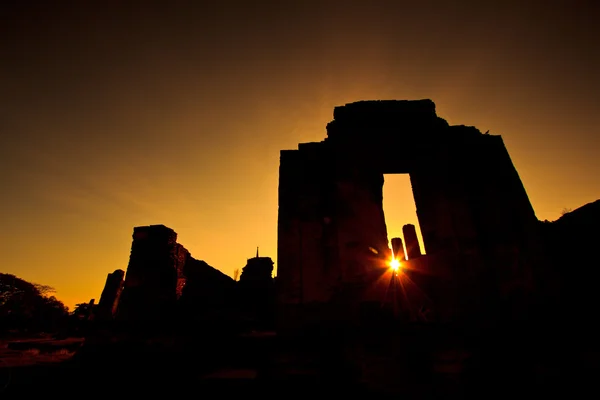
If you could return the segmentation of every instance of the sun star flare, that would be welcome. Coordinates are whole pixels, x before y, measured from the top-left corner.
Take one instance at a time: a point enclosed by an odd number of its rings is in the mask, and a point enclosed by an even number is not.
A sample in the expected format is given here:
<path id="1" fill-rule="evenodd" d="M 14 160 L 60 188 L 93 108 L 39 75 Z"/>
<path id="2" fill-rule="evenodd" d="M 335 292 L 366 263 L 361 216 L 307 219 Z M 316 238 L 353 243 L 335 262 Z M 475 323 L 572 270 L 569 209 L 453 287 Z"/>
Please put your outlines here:
<path id="1" fill-rule="evenodd" d="M 390 262 L 390 266 L 393 271 L 395 272 L 399 271 L 399 270 L 401 266 L 400 261 L 395 258 L 393 258 Z"/>

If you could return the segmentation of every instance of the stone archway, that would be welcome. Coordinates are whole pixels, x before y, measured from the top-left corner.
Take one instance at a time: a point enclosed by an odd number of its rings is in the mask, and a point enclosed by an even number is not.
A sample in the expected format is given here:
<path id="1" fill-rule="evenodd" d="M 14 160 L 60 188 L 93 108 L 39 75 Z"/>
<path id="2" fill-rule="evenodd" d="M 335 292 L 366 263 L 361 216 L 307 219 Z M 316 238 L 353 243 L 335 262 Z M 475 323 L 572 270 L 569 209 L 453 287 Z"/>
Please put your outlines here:
<path id="1" fill-rule="evenodd" d="M 282 306 L 332 304 L 342 291 L 345 303 L 370 301 L 382 295 L 374 285 L 386 269 L 390 253 L 382 202 L 383 174 L 409 173 L 427 256 L 415 263 L 415 268 L 445 279 L 445 285 L 422 282 L 432 296 L 453 309 L 448 315 L 455 313 L 457 305 L 465 303 L 464 299 L 452 299 L 470 293 L 479 295 L 485 291 L 482 271 L 502 267 L 516 249 L 532 263 L 537 257 L 536 217 L 523 185 L 500 136 L 484 134 L 472 126 L 451 126 L 436 114 L 432 100 L 404 101 L 362 101 L 334 108 L 334 120 L 327 125 L 327 138 L 322 142 L 300 144 L 297 150 L 282 150 L 280 161 L 278 236 L 278 271 L 279 301 Z"/>

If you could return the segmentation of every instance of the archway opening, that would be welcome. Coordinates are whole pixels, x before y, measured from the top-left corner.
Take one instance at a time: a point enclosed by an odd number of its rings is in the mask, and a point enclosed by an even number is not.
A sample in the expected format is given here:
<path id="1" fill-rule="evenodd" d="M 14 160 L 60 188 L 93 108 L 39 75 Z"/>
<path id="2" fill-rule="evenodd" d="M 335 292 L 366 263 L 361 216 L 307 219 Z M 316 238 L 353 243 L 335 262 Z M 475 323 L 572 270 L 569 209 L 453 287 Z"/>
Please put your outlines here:
<path id="1" fill-rule="evenodd" d="M 416 207 L 409 174 L 384 174 L 383 197 L 383 208 L 387 230 L 388 239 L 391 243 L 391 239 L 397 237 L 401 238 L 404 246 L 404 254 L 408 255 L 407 241 L 403 233 L 403 227 L 408 224 L 414 225 L 419 243 L 418 244 L 421 254 L 425 254 L 425 249 L 420 227 L 416 212 Z M 390 242 L 390 248 L 392 247 Z"/>

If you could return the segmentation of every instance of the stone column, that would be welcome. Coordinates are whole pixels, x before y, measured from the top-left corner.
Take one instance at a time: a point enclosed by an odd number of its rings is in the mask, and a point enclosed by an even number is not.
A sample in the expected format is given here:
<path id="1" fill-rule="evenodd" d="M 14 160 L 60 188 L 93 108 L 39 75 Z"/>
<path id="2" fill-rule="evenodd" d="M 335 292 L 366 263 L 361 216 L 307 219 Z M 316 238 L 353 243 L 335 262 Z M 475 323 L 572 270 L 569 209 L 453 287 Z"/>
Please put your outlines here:
<path id="1" fill-rule="evenodd" d="M 406 248 L 407 256 L 409 260 L 420 257 L 422 255 L 419 244 L 418 238 L 416 232 L 415 226 L 411 224 L 404 225 L 402 230 L 406 244 Z"/>
<path id="2" fill-rule="evenodd" d="M 187 252 L 178 245 L 176 232 L 163 225 L 150 225 L 152 226 L 135 227 L 133 237 L 130 258 L 124 283 L 123 291 L 120 299 L 117 318 L 125 320 L 161 320 L 172 315 L 178 296 L 178 290 L 181 291 L 184 282 L 179 281 L 181 277 L 181 263 L 186 257 Z"/>
<path id="3" fill-rule="evenodd" d="M 394 258 L 398 260 L 398 261 L 402 261 L 406 260 L 404 252 L 404 248 L 402 239 L 397 237 L 396 238 L 392 238 L 391 241 L 393 252 Z"/>

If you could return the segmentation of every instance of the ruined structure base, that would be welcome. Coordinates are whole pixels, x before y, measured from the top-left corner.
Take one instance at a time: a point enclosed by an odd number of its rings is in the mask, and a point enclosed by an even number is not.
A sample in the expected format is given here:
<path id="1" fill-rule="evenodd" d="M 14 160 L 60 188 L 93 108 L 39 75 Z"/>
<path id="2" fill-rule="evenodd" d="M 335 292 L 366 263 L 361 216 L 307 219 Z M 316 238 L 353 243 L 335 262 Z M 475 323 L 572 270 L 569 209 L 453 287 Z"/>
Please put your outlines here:
<path id="1" fill-rule="evenodd" d="M 44 394 L 79 392 L 93 387 L 95 392 L 114 395 L 147 394 L 164 390 L 173 395 L 217 389 L 221 395 L 233 394 L 277 396 L 293 387 L 294 394 L 310 395 L 318 392 L 336 395 L 361 394 L 372 396 L 391 395 L 411 399 L 450 396 L 465 398 L 487 397 L 490 393 L 509 395 L 516 390 L 539 396 L 564 389 L 575 390 L 586 388 L 578 384 L 594 381 L 591 376 L 593 360 L 585 360 L 582 356 L 589 353 L 589 348 L 578 347 L 576 352 L 568 342 L 558 340 L 562 335 L 546 327 L 508 326 L 472 332 L 456 326 L 436 324 L 407 324 L 394 327 L 365 326 L 361 329 L 337 330 L 306 333 L 301 337 L 288 337 L 266 332 L 249 335 L 167 335 L 161 336 L 148 334 L 144 343 L 123 337 L 113 337 L 103 343 L 89 343 L 67 364 L 41 374 L 29 373 L 26 379 L 20 376 L 8 393 L 21 398 L 43 388 Z"/>

